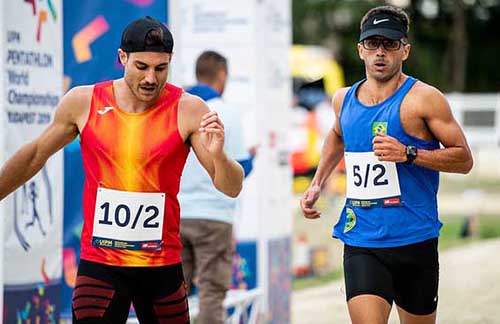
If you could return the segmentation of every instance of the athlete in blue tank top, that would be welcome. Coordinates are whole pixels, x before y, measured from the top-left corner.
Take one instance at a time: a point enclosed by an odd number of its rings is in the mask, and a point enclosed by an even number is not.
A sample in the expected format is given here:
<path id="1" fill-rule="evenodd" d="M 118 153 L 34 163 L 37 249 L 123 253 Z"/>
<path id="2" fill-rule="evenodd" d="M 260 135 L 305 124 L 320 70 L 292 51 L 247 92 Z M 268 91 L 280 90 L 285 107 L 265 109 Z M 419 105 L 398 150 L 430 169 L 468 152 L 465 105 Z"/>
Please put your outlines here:
<path id="1" fill-rule="evenodd" d="M 453 116 L 446 100 L 440 91 L 403 73 L 402 64 L 409 56 L 411 46 L 408 41 L 409 17 L 403 10 L 388 5 L 371 9 L 362 19 L 358 52 L 365 65 L 366 78 L 349 87 L 338 90 L 334 96 L 332 103 L 336 118 L 333 128 L 325 140 L 319 165 L 310 186 L 301 199 L 301 208 L 306 218 L 318 218 L 322 214 L 314 206 L 329 175 L 341 159 L 345 159 L 347 182 L 346 201 L 338 222 L 334 227 L 333 236 L 344 242 L 344 272 L 349 313 L 353 323 L 387 323 L 393 301 L 397 305 L 401 323 L 436 323 L 438 276 L 437 238 L 442 225 L 438 219 L 437 200 L 439 172 L 468 173 L 472 167 L 472 156 L 463 132 Z"/>

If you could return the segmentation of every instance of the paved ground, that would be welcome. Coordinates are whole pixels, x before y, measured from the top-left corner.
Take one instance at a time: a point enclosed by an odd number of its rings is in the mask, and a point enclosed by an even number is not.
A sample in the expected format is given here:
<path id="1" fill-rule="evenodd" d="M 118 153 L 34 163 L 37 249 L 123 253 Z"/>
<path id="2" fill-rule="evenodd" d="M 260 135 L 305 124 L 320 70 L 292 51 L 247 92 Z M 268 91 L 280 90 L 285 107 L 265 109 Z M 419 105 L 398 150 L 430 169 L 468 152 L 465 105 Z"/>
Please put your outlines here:
<path id="1" fill-rule="evenodd" d="M 447 250 L 441 254 L 440 259 L 441 270 L 440 281 L 440 299 L 438 311 L 438 324 L 500 324 L 500 239 L 495 240 L 483 241 Z M 327 285 L 292 293 L 292 324 L 340 324 L 349 323 L 342 281 L 336 281 Z M 399 323 L 397 316 L 393 311 L 389 323 Z"/>

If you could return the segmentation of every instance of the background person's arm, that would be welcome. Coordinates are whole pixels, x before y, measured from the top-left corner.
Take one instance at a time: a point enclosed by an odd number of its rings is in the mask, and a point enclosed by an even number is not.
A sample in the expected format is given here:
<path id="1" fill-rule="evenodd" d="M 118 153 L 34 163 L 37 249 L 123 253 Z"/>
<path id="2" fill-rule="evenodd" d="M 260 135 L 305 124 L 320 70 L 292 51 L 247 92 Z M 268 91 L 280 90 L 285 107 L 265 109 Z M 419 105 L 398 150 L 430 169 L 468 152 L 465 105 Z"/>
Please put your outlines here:
<path id="1" fill-rule="evenodd" d="M 48 158 L 74 139 L 78 135 L 77 114 L 80 110 L 77 106 L 82 104 L 78 102 L 81 96 L 78 91 L 71 91 L 63 97 L 56 110 L 54 118 L 52 122 L 43 132 L 40 136 L 31 142 L 26 144 L 22 147 L 7 160 L 0 170 L 0 201 L 39 172 L 46 162 Z"/>

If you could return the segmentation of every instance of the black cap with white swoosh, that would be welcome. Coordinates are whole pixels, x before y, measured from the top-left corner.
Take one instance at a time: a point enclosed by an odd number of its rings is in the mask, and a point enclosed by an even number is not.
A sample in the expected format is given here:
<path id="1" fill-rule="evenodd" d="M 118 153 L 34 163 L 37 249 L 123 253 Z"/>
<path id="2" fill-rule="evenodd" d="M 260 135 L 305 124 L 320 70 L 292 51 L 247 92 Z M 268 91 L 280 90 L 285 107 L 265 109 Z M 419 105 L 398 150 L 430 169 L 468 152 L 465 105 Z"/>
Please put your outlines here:
<path id="1" fill-rule="evenodd" d="M 374 36 L 382 36 L 386 38 L 394 40 L 399 40 L 408 37 L 407 32 L 406 26 L 400 21 L 393 16 L 389 15 L 385 13 L 380 13 L 382 14 L 375 15 L 369 19 L 363 24 L 361 28 L 361 32 L 359 40 L 360 42 L 367 38 Z"/>

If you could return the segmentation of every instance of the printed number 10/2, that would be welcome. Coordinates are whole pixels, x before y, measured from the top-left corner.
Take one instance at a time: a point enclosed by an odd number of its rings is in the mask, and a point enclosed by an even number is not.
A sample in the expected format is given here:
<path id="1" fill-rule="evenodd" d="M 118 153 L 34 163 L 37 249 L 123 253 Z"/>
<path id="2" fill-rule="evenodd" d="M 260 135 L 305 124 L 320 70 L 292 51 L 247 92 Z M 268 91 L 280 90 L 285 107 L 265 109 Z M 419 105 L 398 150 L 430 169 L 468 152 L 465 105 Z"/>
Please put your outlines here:
<path id="1" fill-rule="evenodd" d="M 353 177 L 355 178 L 354 182 L 355 186 L 360 187 L 362 184 L 364 188 L 367 188 L 370 175 L 370 171 L 377 173 L 373 179 L 373 186 L 388 185 L 388 179 L 380 180 L 385 174 L 386 170 L 384 165 L 378 164 L 371 166 L 371 164 L 367 164 L 364 173 L 364 180 L 361 171 L 361 167 L 358 165 L 353 165 Z"/>
<path id="2" fill-rule="evenodd" d="M 144 213 L 152 213 L 144 220 L 143 224 L 143 228 L 159 228 L 159 222 L 153 222 L 159 214 L 159 209 L 155 206 L 147 206 L 146 208 L 141 204 L 138 210 L 132 223 L 131 229 L 135 229 L 141 215 L 144 209 Z M 120 227 L 126 227 L 130 224 L 131 216 L 131 212 L 129 206 L 122 204 L 116 206 L 114 213 L 114 223 Z M 99 207 L 104 211 L 104 219 L 99 220 L 99 224 L 108 225 L 113 225 L 113 221 L 110 218 L 110 203 L 106 202 Z"/>

